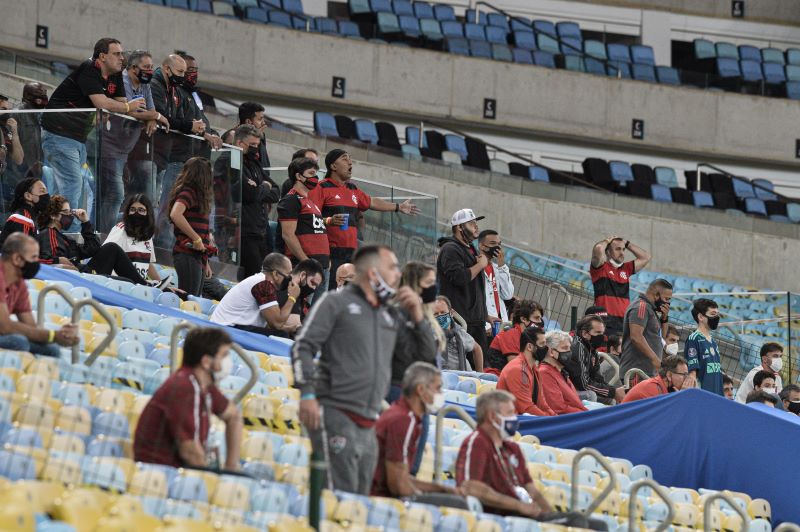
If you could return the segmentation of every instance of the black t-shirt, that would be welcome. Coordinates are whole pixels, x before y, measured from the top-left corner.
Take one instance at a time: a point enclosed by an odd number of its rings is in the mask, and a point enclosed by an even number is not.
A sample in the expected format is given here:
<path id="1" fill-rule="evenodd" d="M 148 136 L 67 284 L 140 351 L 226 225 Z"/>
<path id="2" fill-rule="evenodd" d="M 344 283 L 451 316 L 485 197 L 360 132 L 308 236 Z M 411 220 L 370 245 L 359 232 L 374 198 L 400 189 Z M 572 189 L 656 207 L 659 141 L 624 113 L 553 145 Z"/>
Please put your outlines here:
<path id="1" fill-rule="evenodd" d="M 99 68 L 93 60 L 88 60 L 83 63 L 73 72 L 67 76 L 55 90 L 49 100 L 46 109 L 55 109 L 95 108 L 89 95 L 98 94 L 104 94 L 110 98 L 125 98 L 125 92 L 121 72 L 104 79 Z M 76 140 L 84 143 L 94 124 L 94 113 L 42 113 L 42 127 L 49 132 Z"/>

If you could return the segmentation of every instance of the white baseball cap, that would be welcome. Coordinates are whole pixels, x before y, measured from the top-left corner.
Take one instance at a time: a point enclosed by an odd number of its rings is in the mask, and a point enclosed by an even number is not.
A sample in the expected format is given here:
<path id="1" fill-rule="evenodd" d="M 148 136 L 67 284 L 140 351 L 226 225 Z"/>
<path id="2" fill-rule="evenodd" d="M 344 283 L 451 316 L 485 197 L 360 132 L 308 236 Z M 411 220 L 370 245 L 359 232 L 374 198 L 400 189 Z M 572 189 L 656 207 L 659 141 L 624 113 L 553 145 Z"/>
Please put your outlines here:
<path id="1" fill-rule="evenodd" d="M 462 209 L 457 211 L 452 215 L 451 220 L 451 227 L 467 223 L 474 220 L 476 221 L 481 220 L 485 218 L 484 216 L 476 217 L 472 209 Z"/>

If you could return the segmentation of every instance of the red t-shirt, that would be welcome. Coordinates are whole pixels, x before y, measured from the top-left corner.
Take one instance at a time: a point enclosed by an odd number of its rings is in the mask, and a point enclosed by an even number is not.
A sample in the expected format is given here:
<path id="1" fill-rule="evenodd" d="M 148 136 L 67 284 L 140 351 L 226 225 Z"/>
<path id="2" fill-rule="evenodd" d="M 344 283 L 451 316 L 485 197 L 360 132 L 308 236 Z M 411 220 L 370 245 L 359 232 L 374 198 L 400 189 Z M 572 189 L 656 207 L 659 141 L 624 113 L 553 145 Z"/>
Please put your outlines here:
<path id="1" fill-rule="evenodd" d="M 226 410 L 229 401 L 215 385 L 210 385 L 206 390 L 202 389 L 191 368 L 182 367 L 166 381 L 155 393 L 142 412 L 136 429 L 134 441 L 134 459 L 138 461 L 179 467 L 183 464 L 178 451 L 179 443 L 188 440 L 195 440 L 205 449 L 210 424 L 209 412 L 219 416 Z"/>
<path id="2" fill-rule="evenodd" d="M 15 282 L 11 284 L 6 284 L 4 268 L 0 264 L 0 303 L 6 304 L 9 314 L 19 314 L 31 312 L 31 307 L 28 289 L 24 279 L 20 278 Z"/>
<path id="3" fill-rule="evenodd" d="M 321 180 L 318 186 L 311 190 L 308 196 L 320 209 L 323 217 L 329 217 L 338 214 L 349 214 L 348 229 L 343 231 L 339 226 L 331 226 L 327 232 L 330 249 L 343 248 L 353 250 L 357 249 L 357 216 L 359 212 L 369 210 L 371 203 L 371 197 L 359 189 L 356 185 L 349 182 L 340 185 L 329 178 Z"/>
<path id="4" fill-rule="evenodd" d="M 523 454 L 519 446 L 514 441 L 504 440 L 500 447 L 496 448 L 490 437 L 479 427 L 464 440 L 460 448 L 456 464 L 456 481 L 459 486 L 466 480 L 475 480 L 483 482 L 499 493 L 517 499 L 514 487 L 518 486 L 522 487 L 532 482 Z M 505 514 L 509 512 L 488 506 L 484 506 L 485 511 L 500 514 Z"/>
<path id="5" fill-rule="evenodd" d="M 656 376 L 642 381 L 637 384 L 627 393 L 622 402 L 625 403 L 647 398 L 654 397 L 668 393 L 668 388 L 662 377 L 658 375 Z"/>
<path id="6" fill-rule="evenodd" d="M 277 208 L 279 222 L 290 221 L 297 221 L 295 233 L 303 251 L 309 258 L 313 258 L 320 262 L 325 269 L 329 266 L 329 257 L 330 253 L 327 230 L 319 207 L 307 197 L 302 196 L 293 188 L 279 202 Z M 287 257 L 293 258 L 291 251 L 287 245 L 285 252 Z M 331 230 L 339 230 L 335 226 Z"/>
<path id="7" fill-rule="evenodd" d="M 417 449 L 417 442 L 421 432 L 422 420 L 414 414 L 403 396 L 390 406 L 379 418 L 376 425 L 376 436 L 379 446 L 379 455 L 371 490 L 371 495 L 391 497 L 386 476 L 386 461 L 406 463 L 410 472 L 413 466 Z"/>
<path id="8" fill-rule="evenodd" d="M 627 261 L 619 268 L 613 267 L 607 259 L 599 268 L 590 267 L 590 274 L 593 285 L 595 300 L 595 305 L 605 307 L 609 316 L 622 319 L 629 304 L 629 288 L 630 278 L 635 272 L 635 261 Z"/>

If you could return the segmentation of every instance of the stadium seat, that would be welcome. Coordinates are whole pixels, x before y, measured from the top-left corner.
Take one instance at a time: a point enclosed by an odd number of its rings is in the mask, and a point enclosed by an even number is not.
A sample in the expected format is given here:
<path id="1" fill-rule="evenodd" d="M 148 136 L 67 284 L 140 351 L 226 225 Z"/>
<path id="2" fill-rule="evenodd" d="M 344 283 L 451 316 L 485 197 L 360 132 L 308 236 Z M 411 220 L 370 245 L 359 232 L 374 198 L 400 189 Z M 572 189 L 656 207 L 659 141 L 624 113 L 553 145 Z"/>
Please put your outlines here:
<path id="1" fill-rule="evenodd" d="M 749 214 L 754 215 L 765 217 L 767 216 L 766 208 L 763 200 L 756 198 L 748 198 L 744 200 L 744 211 Z"/>
<path id="2" fill-rule="evenodd" d="M 510 31 L 513 32 L 522 30 L 523 31 L 533 31 L 532 21 L 526 17 L 522 16 L 512 16 L 510 19 Z"/>
<path id="3" fill-rule="evenodd" d="M 452 20 L 440 21 L 441 32 L 444 38 L 448 39 L 453 38 L 464 38 L 464 28 L 462 24 L 456 21 Z"/>
<path id="4" fill-rule="evenodd" d="M 609 61 L 607 65 L 607 75 L 613 77 L 624 79 L 632 79 L 630 64 L 625 62 L 617 61 Z"/>
<path id="5" fill-rule="evenodd" d="M 548 68 L 556 68 L 555 57 L 553 53 L 541 50 L 534 50 L 532 53 L 533 61 L 536 66 L 540 66 Z"/>
<path id="6" fill-rule="evenodd" d="M 370 120 L 364 119 L 357 119 L 354 121 L 356 133 L 356 138 L 361 141 L 372 144 L 377 144 L 379 140 L 377 130 L 374 123 Z"/>
<path id="7" fill-rule="evenodd" d="M 490 162 L 490 172 L 497 173 L 506 175 L 510 174 L 508 162 L 497 159 L 492 159 Z"/>
<path id="8" fill-rule="evenodd" d="M 609 61 L 625 63 L 631 63 L 630 49 L 627 45 L 621 44 L 612 43 L 607 45 L 607 56 Z"/>
<path id="9" fill-rule="evenodd" d="M 492 58 L 492 50 L 491 46 L 488 42 L 484 41 L 473 41 L 469 41 L 470 56 L 475 57 L 490 59 Z"/>
<path id="10" fill-rule="evenodd" d="M 729 58 L 739 60 L 740 58 L 739 52 L 737 48 L 734 44 L 727 42 L 716 42 L 715 47 L 716 57 L 721 58 Z"/>
<path id="11" fill-rule="evenodd" d="M 693 202 L 696 207 L 714 207 L 713 196 L 709 192 L 703 191 L 692 191 Z"/>
<path id="12" fill-rule="evenodd" d="M 652 47 L 645 45 L 634 45 L 630 47 L 631 60 L 635 64 L 639 64 L 655 66 L 655 62 L 654 53 Z"/>
<path id="13" fill-rule="evenodd" d="M 529 50 L 520 48 L 512 48 L 512 58 L 515 63 L 533 65 L 533 58 L 531 53 Z"/>
<path id="14" fill-rule="evenodd" d="M 786 79 L 784 68 L 782 64 L 771 62 L 766 62 L 762 64 L 763 75 L 765 83 L 773 85 L 779 85 L 784 83 Z"/>
<path id="15" fill-rule="evenodd" d="M 483 41 L 487 40 L 485 27 L 483 25 L 471 23 L 467 22 L 469 23 L 464 24 L 464 36 L 468 39 L 474 41 Z"/>
<path id="16" fill-rule="evenodd" d="M 747 82 L 759 82 L 764 79 L 760 62 L 749 60 L 740 60 L 740 67 L 742 79 Z"/>
<path id="17" fill-rule="evenodd" d="M 434 14 L 432 6 L 429 3 L 421 1 L 414 1 L 412 5 L 413 6 L 414 14 L 417 18 L 422 19 L 434 19 L 436 18 Z"/>
<path id="18" fill-rule="evenodd" d="M 594 58 L 604 60 L 608 59 L 607 52 L 605 46 L 602 42 L 594 40 L 587 40 L 583 42 L 583 49 L 585 54 Z"/>
<path id="19" fill-rule="evenodd" d="M 422 156 L 418 147 L 413 145 L 403 144 L 401 147 L 402 154 L 404 159 L 418 160 L 422 160 Z"/>
<path id="20" fill-rule="evenodd" d="M 344 115 L 334 115 L 334 117 L 339 137 L 347 139 L 356 139 L 356 133 L 354 121 L 350 118 Z"/>
<path id="21" fill-rule="evenodd" d="M 385 122 L 378 122 L 374 124 L 377 137 L 377 144 L 384 147 L 397 150 L 400 150 L 400 144 L 395 127 L 391 123 Z"/>
<path id="22" fill-rule="evenodd" d="M 728 58 L 716 58 L 716 73 L 721 78 L 737 78 L 741 77 L 741 73 L 738 61 Z"/>
<path id="23" fill-rule="evenodd" d="M 504 29 L 493 26 L 487 26 L 485 29 L 486 40 L 490 42 L 490 43 L 503 45 L 507 44 L 507 33 Z"/>
<path id="24" fill-rule="evenodd" d="M 789 82 L 796 81 L 800 81 L 800 65 L 786 65 L 785 69 L 785 73 L 787 81 L 787 86 Z M 788 86 L 787 91 L 788 93 Z"/>
<path id="25" fill-rule="evenodd" d="M 438 44 L 443 38 L 443 36 L 439 22 L 432 18 L 426 18 L 419 21 L 420 31 L 423 37 L 428 41 Z"/>
<path id="26" fill-rule="evenodd" d="M 352 21 L 342 20 L 338 22 L 339 34 L 343 36 L 355 38 L 361 38 L 360 32 L 357 24 Z"/>
<path id="27" fill-rule="evenodd" d="M 314 27 L 316 31 L 325 34 L 338 34 L 338 26 L 336 20 L 325 17 L 314 17 Z"/>
<path id="28" fill-rule="evenodd" d="M 420 38 L 421 33 L 419 21 L 416 17 L 407 15 L 400 15 L 398 18 L 400 30 L 407 41 L 413 41 Z"/>
<path id="29" fill-rule="evenodd" d="M 775 63 L 781 65 L 785 65 L 785 59 L 783 51 L 777 48 L 768 47 L 761 49 L 762 63 Z"/>
<path id="30" fill-rule="evenodd" d="M 283 11 L 271 10 L 267 12 L 268 18 L 268 23 L 278 25 L 287 28 L 291 28 L 293 27 L 291 15 Z"/>
<path id="31" fill-rule="evenodd" d="M 760 63 L 762 59 L 761 58 L 761 51 L 757 47 L 750 45 L 738 45 L 738 55 L 739 59 L 744 60 L 748 60 L 755 61 Z"/>
<path id="32" fill-rule="evenodd" d="M 302 4 L 302 0 L 282 0 L 282 8 L 290 13 L 295 14 L 303 15 L 304 13 Z"/>
<path id="33" fill-rule="evenodd" d="M 386 38 L 393 38 L 398 37 L 403 33 L 400 28 L 398 17 L 394 13 L 388 12 L 377 12 L 377 32 L 379 36 Z"/>
<path id="34" fill-rule="evenodd" d="M 440 21 L 455 21 L 456 19 L 454 8 L 452 6 L 445 4 L 437 4 L 433 6 L 433 10 L 434 18 Z"/>
<path id="35" fill-rule="evenodd" d="M 582 60 L 583 51 L 582 53 L 583 45 L 581 40 L 572 38 L 565 37 L 561 39 L 560 49 L 562 54 L 566 55 L 581 56 Z"/>
<path id="36" fill-rule="evenodd" d="M 695 58 L 699 60 L 708 59 L 712 59 L 716 57 L 716 49 L 713 42 L 706 39 L 695 39 L 693 42 L 693 46 Z"/>
<path id="37" fill-rule="evenodd" d="M 656 73 L 654 67 L 650 65 L 646 64 L 639 64 L 635 63 L 631 66 L 633 79 L 640 80 L 638 81 L 656 82 Z"/>
<path id="38" fill-rule="evenodd" d="M 757 198 L 764 200 L 773 200 L 778 199 L 776 194 L 772 192 L 774 189 L 774 185 L 771 181 L 764 179 L 759 178 L 751 180 L 751 181 Z"/>
<path id="39" fill-rule="evenodd" d="M 330 136 L 335 137 L 339 136 L 336 127 L 336 122 L 332 114 L 327 113 L 314 111 L 314 123 L 315 133 L 322 136 Z"/>
<path id="40" fill-rule="evenodd" d="M 499 13 L 493 12 L 489 12 L 486 16 L 486 22 L 490 27 L 494 27 L 503 29 L 507 34 L 510 30 L 509 22 L 505 15 Z"/>
<path id="41" fill-rule="evenodd" d="M 232 5 L 224 1 L 217 0 L 212 2 L 212 10 L 214 15 L 229 18 L 236 18 L 236 16 Z"/>
<path id="42" fill-rule="evenodd" d="M 787 217 L 794 223 L 800 223 L 800 203 L 788 203 L 787 206 Z"/>
<path id="43" fill-rule="evenodd" d="M 538 34 L 544 34 L 553 37 L 557 36 L 556 26 L 552 22 L 544 20 L 534 20 L 532 24 L 534 31 Z"/>
<path id="44" fill-rule="evenodd" d="M 261 23 L 267 23 L 268 19 L 266 10 L 259 7 L 246 7 L 244 11 L 244 20 Z"/>
<path id="45" fill-rule="evenodd" d="M 475 138 L 467 137 L 464 139 L 467 152 L 466 164 L 474 168 L 486 170 L 490 170 L 490 162 L 486 144 Z"/>
<path id="46" fill-rule="evenodd" d="M 554 38 L 544 33 L 537 33 L 537 46 L 538 50 L 548 52 L 555 55 L 560 54 L 561 52 L 558 41 Z"/>

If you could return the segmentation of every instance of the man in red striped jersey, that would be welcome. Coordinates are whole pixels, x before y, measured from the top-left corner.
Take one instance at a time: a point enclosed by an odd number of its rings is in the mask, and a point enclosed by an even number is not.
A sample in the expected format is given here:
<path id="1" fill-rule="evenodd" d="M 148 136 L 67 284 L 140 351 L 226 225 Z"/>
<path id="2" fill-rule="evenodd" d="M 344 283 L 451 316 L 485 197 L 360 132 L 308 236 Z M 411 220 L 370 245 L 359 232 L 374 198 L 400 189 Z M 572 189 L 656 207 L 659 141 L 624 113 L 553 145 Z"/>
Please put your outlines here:
<path id="1" fill-rule="evenodd" d="M 647 251 L 618 236 L 611 236 L 593 245 L 590 273 L 595 295 L 595 305 L 606 308 L 608 315 L 604 320 L 607 334 L 621 334 L 624 314 L 629 302 L 629 289 L 630 277 L 639 272 L 649 264 L 651 256 Z M 634 255 L 636 259 L 625 262 L 625 250 L 630 250 Z"/>

